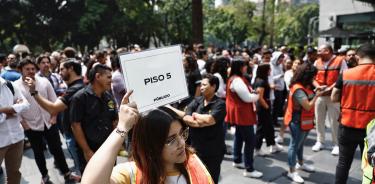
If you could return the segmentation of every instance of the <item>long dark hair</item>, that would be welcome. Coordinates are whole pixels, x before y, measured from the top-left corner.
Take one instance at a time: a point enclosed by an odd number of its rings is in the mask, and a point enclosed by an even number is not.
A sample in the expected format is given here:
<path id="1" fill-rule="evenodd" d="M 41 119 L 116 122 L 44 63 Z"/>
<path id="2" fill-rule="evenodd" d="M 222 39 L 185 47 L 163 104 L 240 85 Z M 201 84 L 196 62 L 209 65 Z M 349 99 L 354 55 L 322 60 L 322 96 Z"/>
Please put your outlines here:
<path id="1" fill-rule="evenodd" d="M 223 79 L 225 84 L 227 81 L 228 76 L 227 73 L 228 65 L 230 62 L 228 58 L 222 57 L 218 57 L 214 62 L 211 67 L 211 72 L 212 74 L 219 73 Z"/>
<path id="2" fill-rule="evenodd" d="M 309 63 L 305 63 L 303 64 L 298 66 L 291 80 L 290 87 L 295 84 L 298 83 L 302 84 L 305 87 L 311 86 L 312 88 L 313 79 L 317 73 L 317 69 L 311 64 Z"/>
<path id="3" fill-rule="evenodd" d="M 243 75 L 242 71 L 242 67 L 245 66 L 245 62 L 241 59 L 234 59 L 231 64 L 231 66 L 230 77 L 234 75 L 237 75 L 242 77 Z"/>
<path id="4" fill-rule="evenodd" d="M 164 183 L 166 179 L 166 174 L 164 168 L 164 163 L 161 155 L 167 139 L 170 127 L 173 121 L 178 121 L 181 125 L 184 130 L 187 126 L 177 114 L 173 111 L 168 108 L 164 107 L 160 107 L 159 109 L 152 110 L 145 114 L 141 116 L 138 123 L 134 126 L 133 130 L 132 141 L 133 139 L 132 145 L 133 151 L 132 156 L 137 166 L 142 172 L 142 184 L 153 184 Z M 184 163 L 177 163 L 176 166 L 189 183 L 190 184 L 190 179 Z M 192 152 L 187 145 L 186 148 L 187 160 Z"/>
<path id="5" fill-rule="evenodd" d="M 260 64 L 257 69 L 256 74 L 256 78 L 259 78 L 267 82 L 268 84 L 267 80 L 268 82 L 269 72 L 271 69 L 269 64 Z"/>
<path id="6" fill-rule="evenodd" d="M 185 68 L 185 72 L 190 73 L 198 69 L 198 66 L 197 61 L 194 57 L 190 56 L 186 56 L 184 59 L 186 60 L 187 64 L 187 66 Z"/>

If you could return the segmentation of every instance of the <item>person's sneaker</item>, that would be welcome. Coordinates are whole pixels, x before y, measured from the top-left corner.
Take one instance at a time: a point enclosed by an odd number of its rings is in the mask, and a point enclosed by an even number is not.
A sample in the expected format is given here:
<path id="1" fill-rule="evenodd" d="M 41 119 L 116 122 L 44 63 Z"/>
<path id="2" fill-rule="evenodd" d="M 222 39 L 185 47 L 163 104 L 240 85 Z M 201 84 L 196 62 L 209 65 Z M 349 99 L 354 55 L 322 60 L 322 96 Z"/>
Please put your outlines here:
<path id="1" fill-rule="evenodd" d="M 312 148 L 313 151 L 317 152 L 323 149 L 324 147 L 324 145 L 322 143 L 318 142 L 316 142 L 314 146 Z"/>
<path id="2" fill-rule="evenodd" d="M 43 177 L 42 176 L 41 184 L 52 184 L 52 182 L 50 180 L 49 176 L 47 175 Z"/>
<path id="3" fill-rule="evenodd" d="M 289 178 L 293 181 L 297 183 L 304 183 L 304 179 L 297 173 L 299 172 L 294 171 L 296 172 L 290 173 L 289 171 L 287 175 L 288 177 Z"/>
<path id="4" fill-rule="evenodd" d="M 225 148 L 225 154 L 228 155 L 233 155 L 232 148 L 228 145 L 226 145 Z"/>
<path id="5" fill-rule="evenodd" d="M 256 148 L 255 152 L 255 156 L 264 156 L 268 155 L 264 152 L 263 151 L 262 149 L 257 150 Z"/>
<path id="6" fill-rule="evenodd" d="M 73 172 L 70 172 L 64 176 L 65 181 L 68 182 L 73 182 L 77 183 L 81 181 L 81 176 L 78 175 Z"/>
<path id="7" fill-rule="evenodd" d="M 243 168 L 242 164 L 240 163 L 233 162 L 232 165 L 233 167 L 238 168 Z"/>
<path id="8" fill-rule="evenodd" d="M 263 176 L 263 173 L 255 170 L 254 170 L 251 172 L 246 171 L 242 174 L 246 177 L 257 178 L 259 178 Z"/>
<path id="9" fill-rule="evenodd" d="M 275 139 L 275 142 L 281 144 L 283 144 L 284 140 L 279 134 Z"/>
<path id="10" fill-rule="evenodd" d="M 273 154 L 274 153 L 283 151 L 283 146 L 282 146 L 277 143 L 275 145 L 271 145 L 270 148 L 270 153 Z"/>
<path id="11" fill-rule="evenodd" d="M 333 148 L 331 152 L 332 155 L 337 156 L 339 155 L 339 148 L 336 144 L 336 146 L 333 146 Z"/>
<path id="12" fill-rule="evenodd" d="M 315 168 L 311 165 L 305 163 L 301 165 L 298 163 L 297 163 L 295 168 L 298 169 L 303 170 L 309 172 L 315 172 Z"/>

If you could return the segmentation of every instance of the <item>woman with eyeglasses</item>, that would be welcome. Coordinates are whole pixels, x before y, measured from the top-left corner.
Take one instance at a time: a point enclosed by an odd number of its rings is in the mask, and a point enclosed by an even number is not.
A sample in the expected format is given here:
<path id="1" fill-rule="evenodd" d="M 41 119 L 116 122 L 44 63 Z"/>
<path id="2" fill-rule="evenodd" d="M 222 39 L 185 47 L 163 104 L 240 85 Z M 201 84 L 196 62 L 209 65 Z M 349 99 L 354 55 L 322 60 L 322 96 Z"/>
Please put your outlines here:
<path id="1" fill-rule="evenodd" d="M 135 103 L 128 104 L 128 98 L 132 92 L 128 92 L 123 99 L 119 111 L 119 121 L 117 127 L 111 134 L 97 152 L 96 152 L 87 165 L 83 175 L 81 183 L 86 184 L 102 184 L 106 183 L 117 184 L 155 184 L 159 183 L 176 184 L 193 184 L 198 183 L 209 184 L 213 183 L 211 177 L 203 164 L 193 152 L 185 143 L 189 131 L 187 127 L 175 112 L 170 109 L 165 107 L 152 110 L 139 116 Z M 132 138 L 133 153 L 132 151 L 133 161 L 120 164 L 113 168 L 118 151 L 122 145 L 127 133 L 133 127 L 133 140 Z"/>

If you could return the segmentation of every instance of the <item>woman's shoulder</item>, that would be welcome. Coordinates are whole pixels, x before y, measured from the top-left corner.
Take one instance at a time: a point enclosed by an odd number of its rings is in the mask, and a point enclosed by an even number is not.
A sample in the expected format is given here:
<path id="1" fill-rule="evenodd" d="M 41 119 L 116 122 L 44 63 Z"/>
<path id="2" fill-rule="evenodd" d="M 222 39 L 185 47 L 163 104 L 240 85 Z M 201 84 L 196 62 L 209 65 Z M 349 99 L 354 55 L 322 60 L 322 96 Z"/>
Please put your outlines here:
<path id="1" fill-rule="evenodd" d="M 131 182 L 131 178 L 134 177 L 135 177 L 136 167 L 136 166 L 134 162 L 127 162 L 116 165 L 114 168 L 113 168 L 111 176 L 111 180 L 117 181 L 115 182 L 117 183 L 126 184 L 130 184 Z"/>

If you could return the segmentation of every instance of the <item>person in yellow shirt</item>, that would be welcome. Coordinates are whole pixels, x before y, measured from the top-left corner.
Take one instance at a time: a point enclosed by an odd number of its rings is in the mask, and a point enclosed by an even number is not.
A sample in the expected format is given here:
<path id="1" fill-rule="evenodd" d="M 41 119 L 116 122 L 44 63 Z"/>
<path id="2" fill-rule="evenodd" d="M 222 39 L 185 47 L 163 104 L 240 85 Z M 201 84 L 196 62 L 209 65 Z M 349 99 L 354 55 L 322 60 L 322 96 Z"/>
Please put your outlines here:
<path id="1" fill-rule="evenodd" d="M 84 172 L 81 183 L 84 184 L 101 184 L 105 183 L 118 184 L 162 183 L 175 184 L 183 184 L 187 183 L 194 184 L 212 184 L 213 182 L 211 177 L 207 170 L 200 160 L 194 153 L 185 143 L 189 131 L 187 127 L 174 111 L 166 107 L 155 109 L 140 115 L 139 114 L 135 103 L 128 104 L 128 99 L 132 92 L 132 90 L 126 94 L 121 103 L 119 110 L 119 122 L 116 128 L 89 161 Z M 133 149 L 132 156 L 134 161 L 120 164 L 112 168 L 115 163 L 117 154 L 128 132 L 133 127 L 133 134 L 132 143 Z"/>

